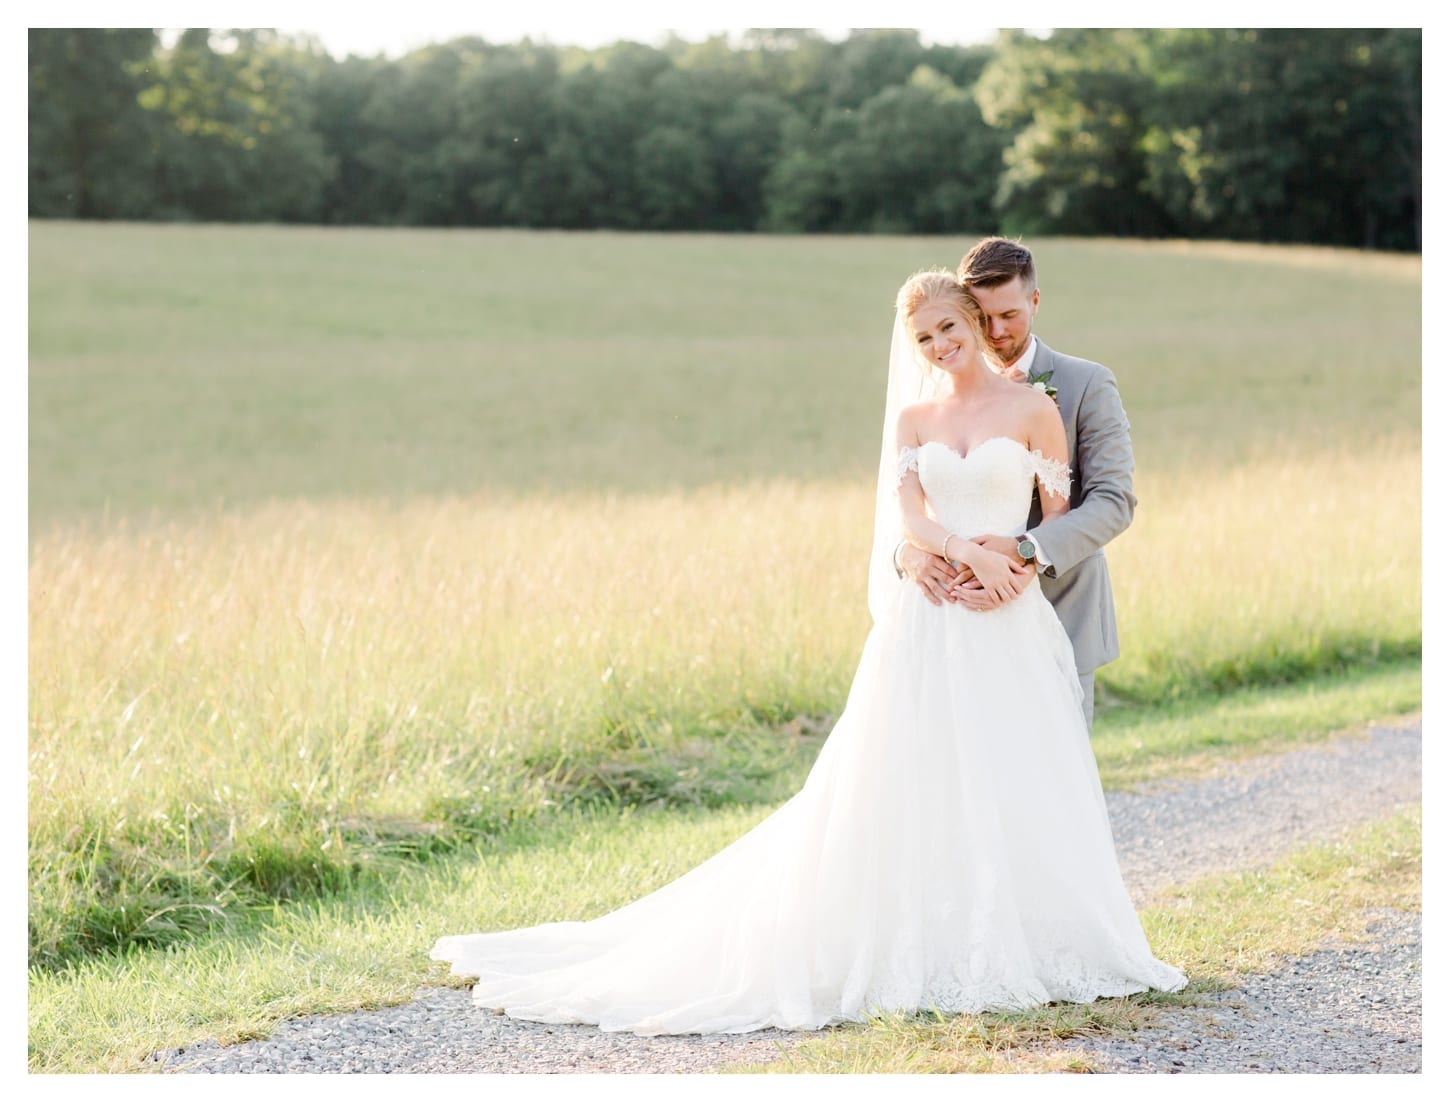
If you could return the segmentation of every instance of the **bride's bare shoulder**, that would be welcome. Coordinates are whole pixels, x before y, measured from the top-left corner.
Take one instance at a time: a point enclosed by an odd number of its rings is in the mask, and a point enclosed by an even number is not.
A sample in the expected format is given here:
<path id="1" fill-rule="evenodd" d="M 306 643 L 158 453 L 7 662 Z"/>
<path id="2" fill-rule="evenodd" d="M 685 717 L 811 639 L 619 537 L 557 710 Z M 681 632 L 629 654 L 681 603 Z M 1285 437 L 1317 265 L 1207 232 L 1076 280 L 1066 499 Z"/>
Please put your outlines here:
<path id="1" fill-rule="evenodd" d="M 1026 416 L 1039 416 L 1047 412 L 1056 410 L 1056 403 L 1045 391 L 1021 382 L 1009 384 L 1011 388 L 1009 398 Z"/>
<path id="2" fill-rule="evenodd" d="M 920 431 L 937 407 L 937 403 L 930 401 L 922 401 L 903 407 L 899 413 L 896 427 L 898 440 L 916 440 L 920 438 Z"/>

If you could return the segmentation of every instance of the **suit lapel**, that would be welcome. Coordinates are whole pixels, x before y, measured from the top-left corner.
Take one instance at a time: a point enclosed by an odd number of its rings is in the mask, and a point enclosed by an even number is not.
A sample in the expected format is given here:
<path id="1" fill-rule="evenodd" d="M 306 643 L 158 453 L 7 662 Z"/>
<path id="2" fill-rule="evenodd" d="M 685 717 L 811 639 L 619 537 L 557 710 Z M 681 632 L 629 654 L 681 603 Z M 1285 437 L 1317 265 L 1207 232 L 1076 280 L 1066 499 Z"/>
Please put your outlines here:
<path id="1" fill-rule="evenodd" d="M 1067 376 L 1062 373 L 1065 358 L 1060 356 L 1038 336 L 1037 352 L 1032 365 L 1032 374 L 1040 375 L 1050 371 L 1054 374 L 1050 384 L 1058 388 L 1058 407 L 1064 426 L 1068 449 L 1068 461 L 1073 473 L 1075 487 L 1078 468 L 1077 453 L 1076 411 L 1081 402 L 1083 380 L 1069 370 Z M 1037 489 L 1035 485 L 1028 527 L 1035 527 L 1041 520 L 1041 509 Z"/>
<path id="2" fill-rule="evenodd" d="M 1079 386 L 1080 379 L 1066 377 L 1062 372 L 1063 359 L 1038 336 L 1038 350 L 1033 365 L 1033 374 L 1043 374 L 1049 371 L 1053 373 L 1052 385 L 1059 389 L 1058 400 L 1059 412 L 1064 424 L 1068 447 L 1069 464 L 1075 469 L 1077 448 L 1075 412 L 1082 398 Z"/>

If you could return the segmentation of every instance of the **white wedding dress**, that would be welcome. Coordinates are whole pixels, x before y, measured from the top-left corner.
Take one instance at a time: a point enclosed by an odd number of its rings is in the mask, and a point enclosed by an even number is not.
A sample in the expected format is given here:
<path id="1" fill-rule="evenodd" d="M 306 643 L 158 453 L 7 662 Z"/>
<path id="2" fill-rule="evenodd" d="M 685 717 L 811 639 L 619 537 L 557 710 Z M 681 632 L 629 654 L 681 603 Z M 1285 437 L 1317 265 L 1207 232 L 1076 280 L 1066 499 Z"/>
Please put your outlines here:
<path id="1" fill-rule="evenodd" d="M 1121 878 L 1068 638 L 1035 579 L 1018 599 L 988 613 L 930 604 L 914 584 L 904 581 L 868 636 L 845 708 L 799 793 L 761 824 L 711 859 L 650 895 L 595 920 L 441 938 L 431 953 L 460 976 L 477 977 L 473 1002 L 519 1018 L 554 1023 L 586 1023 L 643 1034 L 743 1032 L 769 1027 L 807 1031 L 885 1011 L 978 1012 L 1183 987 L 1184 975 L 1153 957 Z M 1024 531 L 1035 477 L 1067 476 L 1014 439 L 995 436 L 964 456 L 937 442 L 901 452 L 901 470 L 916 469 L 935 518 L 960 536 Z"/>

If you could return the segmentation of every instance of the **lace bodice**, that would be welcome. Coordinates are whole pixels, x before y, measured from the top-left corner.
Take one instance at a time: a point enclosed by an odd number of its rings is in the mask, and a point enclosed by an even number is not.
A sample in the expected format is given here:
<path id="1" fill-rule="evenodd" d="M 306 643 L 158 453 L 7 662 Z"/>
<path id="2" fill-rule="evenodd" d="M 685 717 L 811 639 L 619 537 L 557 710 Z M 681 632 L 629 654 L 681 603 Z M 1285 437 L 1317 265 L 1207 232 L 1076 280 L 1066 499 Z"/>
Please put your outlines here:
<path id="1" fill-rule="evenodd" d="M 982 534 L 1017 534 L 1025 529 L 1031 506 L 1034 479 L 1040 478 L 1046 491 L 1065 498 L 1069 493 L 1070 468 L 1027 448 L 1013 437 L 997 436 L 984 441 L 964 456 L 945 443 L 929 441 L 916 448 L 902 448 L 898 460 L 898 475 L 903 478 L 908 471 L 917 471 L 932 517 L 953 532 L 967 538 Z"/>

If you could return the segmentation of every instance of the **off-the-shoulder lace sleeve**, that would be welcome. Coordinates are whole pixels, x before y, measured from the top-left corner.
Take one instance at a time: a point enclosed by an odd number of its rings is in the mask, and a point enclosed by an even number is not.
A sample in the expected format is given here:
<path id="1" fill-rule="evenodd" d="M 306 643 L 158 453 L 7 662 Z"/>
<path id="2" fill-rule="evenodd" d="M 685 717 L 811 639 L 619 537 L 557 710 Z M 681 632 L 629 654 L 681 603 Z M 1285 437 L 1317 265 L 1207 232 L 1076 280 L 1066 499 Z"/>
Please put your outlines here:
<path id="1" fill-rule="evenodd" d="M 1066 499 L 1070 495 L 1071 479 L 1071 470 L 1068 464 L 1046 457 L 1038 449 L 1031 452 L 1034 472 L 1043 490 L 1053 496 Z"/>
<path id="2" fill-rule="evenodd" d="M 918 463 L 918 448 L 903 446 L 899 452 L 897 466 L 897 485 L 903 480 L 908 472 L 919 470 Z"/>

